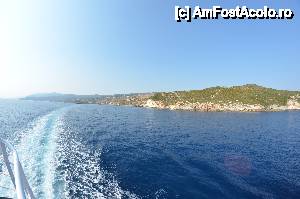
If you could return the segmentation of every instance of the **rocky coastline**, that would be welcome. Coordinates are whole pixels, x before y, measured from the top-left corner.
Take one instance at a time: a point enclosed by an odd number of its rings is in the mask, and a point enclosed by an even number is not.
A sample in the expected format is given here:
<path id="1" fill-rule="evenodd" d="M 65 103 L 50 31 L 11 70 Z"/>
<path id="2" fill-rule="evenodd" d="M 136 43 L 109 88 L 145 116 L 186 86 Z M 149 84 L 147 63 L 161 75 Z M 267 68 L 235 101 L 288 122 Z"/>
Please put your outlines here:
<path id="1" fill-rule="evenodd" d="M 132 105 L 135 106 L 149 108 L 161 109 L 178 110 L 190 111 L 209 112 L 268 112 L 283 111 L 300 110 L 300 104 L 298 101 L 294 100 L 290 100 L 288 101 L 286 106 L 280 106 L 275 104 L 267 107 L 264 106 L 259 104 L 248 104 L 236 103 L 220 104 L 210 103 L 212 102 L 203 103 L 195 102 L 197 103 L 181 102 L 177 102 L 176 104 L 170 105 L 165 105 L 161 102 L 159 101 L 155 101 L 151 99 L 148 99 L 145 103 L 136 105 Z"/>
<path id="2" fill-rule="evenodd" d="M 65 95 L 61 94 L 56 96 L 51 95 L 47 97 L 37 96 L 31 96 L 23 98 L 29 100 L 42 100 L 64 102 L 82 104 L 116 105 L 121 106 L 121 105 L 159 109 L 178 110 L 189 111 L 212 112 L 268 112 L 283 111 L 300 110 L 300 92 L 298 91 L 278 90 L 264 87 L 253 84 L 247 84 L 242 86 L 222 87 L 218 86 L 200 90 L 166 92 L 144 93 L 125 94 L 107 95 L 89 95 L 85 96 L 75 95 Z"/>

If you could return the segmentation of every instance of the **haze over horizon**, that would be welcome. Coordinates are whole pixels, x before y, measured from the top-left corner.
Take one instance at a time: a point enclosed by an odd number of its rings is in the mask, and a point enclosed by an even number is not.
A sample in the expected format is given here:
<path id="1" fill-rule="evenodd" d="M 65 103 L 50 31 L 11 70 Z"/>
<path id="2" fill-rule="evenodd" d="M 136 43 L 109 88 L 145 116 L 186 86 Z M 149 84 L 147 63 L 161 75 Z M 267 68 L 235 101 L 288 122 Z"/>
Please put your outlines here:
<path id="1" fill-rule="evenodd" d="M 30 1 L 0 1 L 0 8 L 0 98 L 9 98 L 25 96 L 36 93 L 47 93 L 51 92 L 81 94 L 108 94 L 201 89 L 214 86 L 231 86 L 252 83 L 277 89 L 299 90 L 300 80 L 299 54 L 300 50 L 300 22 L 298 14 L 300 10 L 300 2 L 296 0 L 284 1 L 269 1 L 267 5 L 274 8 L 290 8 L 296 13 L 293 20 L 217 20 L 197 21 L 190 23 L 176 23 L 174 19 L 174 5 L 187 5 L 194 6 L 199 5 L 199 1 L 161 1 L 157 0 L 149 2 L 131 1 L 132 5 L 128 2 L 94 1 L 42 1 L 32 0 Z M 201 1 L 200 6 L 205 8 L 217 5 L 230 8 L 240 5 L 245 5 L 245 1 L 235 1 L 223 3 L 216 1 Z M 248 1 L 246 7 L 261 8 L 267 3 L 260 1 Z"/>
<path id="2" fill-rule="evenodd" d="M 228 88 L 230 87 L 239 86 L 254 85 L 261 86 L 267 88 L 269 88 L 262 85 L 260 85 L 248 83 L 249 84 L 239 85 L 223 86 L 219 85 L 203 88 L 190 89 L 178 90 L 160 91 L 160 90 L 145 92 L 139 92 L 121 93 L 100 94 L 96 93 L 66 93 L 52 92 L 34 93 L 25 96 L 13 97 L 5 97 L 2 99 L 15 99 L 27 97 L 33 97 L 31 96 L 37 97 L 44 96 L 42 97 L 49 96 L 67 95 L 105 95 L 116 95 L 129 94 L 144 93 L 161 92 L 165 92 L 182 91 L 199 90 L 215 87 L 219 86 Z M 300 90 L 288 90 L 291 91 L 300 91 Z M 277 88 L 271 88 L 273 89 L 277 89 Z M 282 90 L 280 89 L 278 89 L 278 90 Z M 284 88 L 283 90 L 285 90 Z"/>

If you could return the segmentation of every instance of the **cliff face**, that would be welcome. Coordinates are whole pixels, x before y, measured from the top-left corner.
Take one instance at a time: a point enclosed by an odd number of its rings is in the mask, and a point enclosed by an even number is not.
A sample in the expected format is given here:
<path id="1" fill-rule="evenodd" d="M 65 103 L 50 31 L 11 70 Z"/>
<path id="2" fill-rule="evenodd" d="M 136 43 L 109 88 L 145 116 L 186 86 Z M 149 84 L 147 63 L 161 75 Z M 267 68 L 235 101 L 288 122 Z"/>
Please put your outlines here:
<path id="1" fill-rule="evenodd" d="M 177 110 L 195 111 L 208 112 L 217 112 L 222 111 L 227 112 L 225 111 L 234 112 L 252 112 L 273 111 L 298 110 L 300 110 L 300 103 L 294 100 L 289 100 L 286 106 L 273 105 L 266 107 L 262 105 L 258 104 L 245 104 L 239 103 L 219 104 L 215 104 L 210 102 L 206 103 L 201 103 L 195 102 L 197 103 L 177 102 L 176 104 L 170 105 L 165 105 L 160 101 L 155 101 L 151 99 L 148 99 L 144 104 L 140 105 L 141 107 L 152 108 L 162 109 Z"/>
<path id="2" fill-rule="evenodd" d="M 299 110 L 300 109 L 300 105 L 299 101 L 300 97 L 297 99 L 298 98 L 293 97 L 295 98 L 293 98 L 289 100 L 288 99 L 287 105 L 287 109 L 292 110 L 297 110 L 295 109 Z"/>

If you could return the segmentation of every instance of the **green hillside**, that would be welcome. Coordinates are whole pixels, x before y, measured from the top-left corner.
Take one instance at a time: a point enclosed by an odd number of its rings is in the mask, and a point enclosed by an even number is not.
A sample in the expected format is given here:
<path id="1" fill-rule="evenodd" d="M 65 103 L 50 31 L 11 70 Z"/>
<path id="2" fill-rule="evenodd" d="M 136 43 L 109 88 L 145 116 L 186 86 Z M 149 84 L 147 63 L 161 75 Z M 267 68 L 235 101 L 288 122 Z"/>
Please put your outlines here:
<path id="1" fill-rule="evenodd" d="M 150 98 L 153 100 L 162 102 L 166 105 L 171 105 L 177 102 L 185 102 L 196 103 L 194 102 L 204 103 L 209 102 L 221 104 L 235 103 L 252 104 L 258 104 L 262 105 L 266 107 L 274 104 L 282 106 L 287 104 L 288 99 L 294 96 L 300 96 L 300 92 L 298 91 L 274 90 L 276 89 L 267 88 L 253 84 L 248 84 L 243 86 L 236 86 L 227 88 L 225 87 L 214 87 L 201 90 L 182 91 L 170 92 L 166 92 L 156 93 Z M 300 102 L 300 98 L 298 98 L 299 103 Z"/>

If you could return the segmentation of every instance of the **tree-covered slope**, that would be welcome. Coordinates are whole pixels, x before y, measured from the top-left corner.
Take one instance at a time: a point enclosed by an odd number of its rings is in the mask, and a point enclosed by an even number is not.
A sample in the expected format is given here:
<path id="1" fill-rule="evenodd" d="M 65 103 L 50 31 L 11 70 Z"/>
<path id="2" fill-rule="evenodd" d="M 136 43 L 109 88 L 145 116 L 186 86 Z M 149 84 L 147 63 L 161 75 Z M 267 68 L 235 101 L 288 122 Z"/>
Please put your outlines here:
<path id="1" fill-rule="evenodd" d="M 282 106 L 286 105 L 288 100 L 292 97 L 296 97 L 299 96 L 298 100 L 300 103 L 300 92 L 296 91 L 277 90 L 260 86 L 253 84 L 248 84 L 243 86 L 235 86 L 227 88 L 225 87 L 214 87 L 201 90 L 182 91 L 170 92 L 166 92 L 156 93 L 150 98 L 155 101 L 159 101 L 167 105 L 171 105 L 178 102 L 197 103 L 195 102 L 204 103 L 226 104 L 231 103 L 254 104 L 259 104 L 266 107 L 276 104 L 277 105 Z"/>

